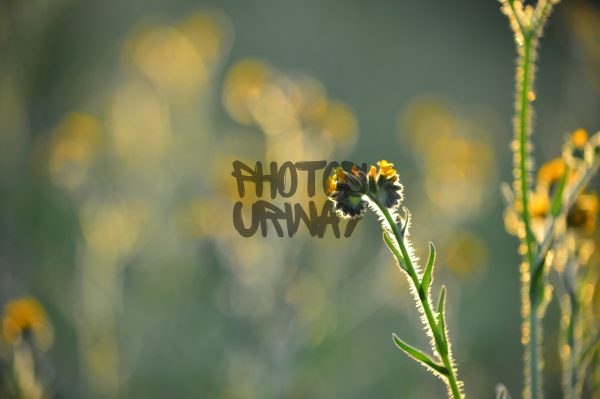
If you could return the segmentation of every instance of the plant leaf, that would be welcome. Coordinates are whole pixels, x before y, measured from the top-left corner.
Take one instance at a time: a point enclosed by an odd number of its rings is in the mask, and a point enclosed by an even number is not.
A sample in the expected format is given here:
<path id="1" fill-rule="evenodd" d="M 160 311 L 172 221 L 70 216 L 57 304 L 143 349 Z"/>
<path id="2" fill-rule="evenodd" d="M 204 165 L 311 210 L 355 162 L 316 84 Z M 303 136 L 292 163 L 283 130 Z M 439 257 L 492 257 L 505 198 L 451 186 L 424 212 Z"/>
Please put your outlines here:
<path id="1" fill-rule="evenodd" d="M 407 269 L 405 264 L 404 263 L 404 259 L 396 247 L 395 243 L 394 242 L 390 237 L 388 232 L 384 230 L 383 235 L 384 240 L 392 252 L 395 256 L 401 268 L 406 271 Z"/>
<path id="2" fill-rule="evenodd" d="M 403 206 L 402 205 L 402 210 L 404 214 L 404 220 L 400 233 L 401 237 L 403 238 L 406 236 L 407 230 L 409 227 L 411 219 L 411 215 L 407 208 Z"/>
<path id="3" fill-rule="evenodd" d="M 437 309 L 437 326 L 439 330 L 441 337 L 443 346 L 442 350 L 446 352 L 448 351 L 448 342 L 446 334 L 445 323 L 445 309 L 446 287 L 442 286 L 438 302 Z"/>
<path id="4" fill-rule="evenodd" d="M 565 170 L 563 175 L 560 180 L 557 188 L 553 197 L 551 209 L 551 213 L 552 217 L 556 217 L 560 214 L 563 203 L 563 195 L 566 184 L 567 177 L 569 173 L 569 169 L 568 166 L 565 166 Z"/>
<path id="5" fill-rule="evenodd" d="M 432 280 L 433 269 L 436 256 L 435 246 L 430 241 L 429 246 L 429 255 L 427 263 L 423 277 L 421 283 L 421 288 L 426 294 L 428 290 Z"/>
<path id="6" fill-rule="evenodd" d="M 449 374 L 447 368 L 437 363 L 427 355 L 419 350 L 411 346 L 403 341 L 395 334 L 393 334 L 393 339 L 396 345 L 402 350 L 409 356 L 418 362 L 427 367 L 432 369 L 441 374 L 446 376 Z"/>
<path id="7" fill-rule="evenodd" d="M 438 323 L 440 318 L 443 319 L 443 315 L 445 310 L 446 287 L 442 285 L 441 289 L 437 307 L 438 319 Z"/>

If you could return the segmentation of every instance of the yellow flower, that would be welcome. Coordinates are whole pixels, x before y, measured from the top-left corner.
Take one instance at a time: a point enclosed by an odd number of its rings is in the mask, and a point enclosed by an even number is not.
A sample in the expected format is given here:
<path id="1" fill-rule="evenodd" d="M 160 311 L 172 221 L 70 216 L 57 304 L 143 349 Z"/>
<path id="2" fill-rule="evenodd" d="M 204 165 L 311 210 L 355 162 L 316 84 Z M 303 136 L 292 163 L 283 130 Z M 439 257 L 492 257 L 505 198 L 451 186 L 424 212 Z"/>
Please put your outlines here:
<path id="1" fill-rule="evenodd" d="M 337 185 L 337 175 L 332 175 L 328 177 L 327 182 L 327 194 L 330 195 L 334 192 L 336 191 Z"/>
<path id="2" fill-rule="evenodd" d="M 539 218 L 545 218 L 548 214 L 550 210 L 550 199 L 546 192 L 533 192 L 530 197 L 529 211 L 532 219 Z"/>
<path id="3" fill-rule="evenodd" d="M 395 169 L 393 169 L 393 163 L 389 163 L 389 162 L 385 160 L 381 160 L 377 163 L 380 168 L 380 174 L 386 178 L 389 179 L 393 179 L 396 174 L 397 173 Z"/>
<path id="4" fill-rule="evenodd" d="M 369 173 L 372 178 L 374 179 L 376 178 L 377 170 L 375 166 L 371 165 Z"/>
<path id="5" fill-rule="evenodd" d="M 546 190 L 537 189 L 529 194 L 529 202 L 528 206 L 531 219 L 544 219 L 548 214 L 550 210 L 550 199 Z M 515 208 L 519 214 L 522 213 L 523 208 L 522 204 L 520 200 L 518 200 L 515 205 Z"/>
<path id="6" fill-rule="evenodd" d="M 336 171 L 336 178 L 338 182 L 342 183 L 346 183 L 347 181 L 346 176 L 344 171 L 341 167 L 337 167 L 335 171 Z"/>
<path id="7" fill-rule="evenodd" d="M 2 321 L 2 326 L 4 338 L 8 343 L 15 344 L 19 343 L 23 332 L 30 331 L 36 334 L 42 333 L 47 328 L 46 315 L 41 305 L 34 298 L 23 298 L 10 301 L 6 306 Z"/>
<path id="8" fill-rule="evenodd" d="M 541 166 L 538 172 L 537 176 L 537 180 L 538 184 L 543 184 L 549 186 L 557 182 L 561 179 L 565 172 L 565 168 L 566 166 L 564 160 L 561 158 L 556 158 Z"/>
<path id="9" fill-rule="evenodd" d="M 572 133 L 571 138 L 572 143 L 577 147 L 583 147 L 588 141 L 588 134 L 586 130 L 584 129 L 578 129 Z"/>

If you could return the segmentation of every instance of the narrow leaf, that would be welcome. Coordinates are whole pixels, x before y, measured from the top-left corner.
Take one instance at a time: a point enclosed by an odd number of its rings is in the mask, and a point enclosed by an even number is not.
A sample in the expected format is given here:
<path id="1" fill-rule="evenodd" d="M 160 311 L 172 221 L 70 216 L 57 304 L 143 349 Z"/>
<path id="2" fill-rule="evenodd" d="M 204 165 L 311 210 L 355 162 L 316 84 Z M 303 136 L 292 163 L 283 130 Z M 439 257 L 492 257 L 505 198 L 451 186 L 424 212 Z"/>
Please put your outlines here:
<path id="1" fill-rule="evenodd" d="M 430 368 L 434 370 L 443 375 L 449 375 L 448 370 L 444 366 L 437 363 L 427 355 L 419 350 L 411 346 L 403 341 L 395 334 L 393 334 L 393 339 L 396 345 L 408 355 L 421 364 Z"/>
<path id="2" fill-rule="evenodd" d="M 401 228 L 400 234 L 403 239 L 406 235 L 407 230 L 410 224 L 411 216 L 411 215 L 407 208 L 403 206 L 402 208 L 403 214 L 404 212 L 403 224 Z"/>
<path id="3" fill-rule="evenodd" d="M 421 283 L 421 287 L 424 292 L 428 291 L 430 284 L 432 280 L 433 269 L 436 256 L 436 251 L 434 245 L 430 242 L 429 244 L 430 248 L 429 255 L 427 263 L 423 277 Z"/>
<path id="4" fill-rule="evenodd" d="M 542 258 L 540 263 L 536 265 L 531 278 L 530 285 L 529 293 L 530 299 L 534 304 L 539 304 L 543 302 L 544 298 L 544 272 L 546 261 L 546 257 Z"/>
<path id="5" fill-rule="evenodd" d="M 567 177 L 569 173 L 569 169 L 568 166 L 565 166 L 565 170 L 563 175 L 559 182 L 559 184 L 554 194 L 551 209 L 551 216 L 556 217 L 560 214 L 563 204 L 563 195 L 566 184 Z"/>
<path id="6" fill-rule="evenodd" d="M 442 339 L 443 348 L 441 349 L 445 352 L 449 351 L 448 350 L 448 346 L 445 325 L 445 309 L 446 287 L 442 286 L 438 302 L 437 309 L 437 325 L 441 335 Z"/>
<path id="7" fill-rule="evenodd" d="M 439 315 L 443 315 L 445 308 L 446 286 L 442 286 L 440 293 L 440 294 L 437 307 L 438 319 L 442 316 Z"/>
<path id="8" fill-rule="evenodd" d="M 407 270 L 405 263 L 404 265 L 404 260 L 397 248 L 396 245 L 389 235 L 387 231 L 384 231 L 383 236 L 384 240 L 392 252 L 395 256 L 400 266 L 403 270 Z"/>

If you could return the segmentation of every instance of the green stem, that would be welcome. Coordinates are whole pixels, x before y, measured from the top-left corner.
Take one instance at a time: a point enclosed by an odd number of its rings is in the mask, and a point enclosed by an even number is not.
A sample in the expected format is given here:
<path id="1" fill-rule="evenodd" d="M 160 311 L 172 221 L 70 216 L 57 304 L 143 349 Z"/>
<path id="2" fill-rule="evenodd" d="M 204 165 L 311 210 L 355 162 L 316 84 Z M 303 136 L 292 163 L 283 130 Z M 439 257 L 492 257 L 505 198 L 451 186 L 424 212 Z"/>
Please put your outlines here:
<path id="1" fill-rule="evenodd" d="M 525 252 L 522 267 L 520 268 L 522 289 L 522 341 L 525 345 L 524 368 L 525 382 L 524 399 L 542 399 L 542 382 L 541 333 L 542 329 L 541 321 L 543 317 L 545 301 L 544 265 L 547 251 L 552 243 L 554 224 L 551 224 L 550 234 L 545 237 L 541 248 L 538 248 L 532 232 L 529 207 L 529 171 L 532 161 L 529 157 L 532 109 L 531 102 L 535 97 L 532 90 L 535 74 L 536 50 L 542 31 L 556 1 L 539 0 L 533 10 L 531 4 L 525 7 L 522 1 L 502 0 L 503 11 L 508 17 L 513 30 L 518 52 L 518 66 L 516 79 L 515 106 L 516 115 L 514 124 L 515 138 L 514 144 L 515 174 L 514 188 L 521 203 L 521 217 L 524 229 L 524 235 L 521 239 Z M 559 214 L 553 203 L 553 219 Z"/>
<path id="2" fill-rule="evenodd" d="M 556 286 L 563 290 L 560 303 L 561 319 L 561 330 L 560 351 L 562 363 L 563 385 L 563 395 L 565 399 L 577 399 L 581 397 L 582 386 L 586 374 L 588 350 L 582 350 L 582 317 L 580 311 L 582 311 L 580 286 L 576 277 L 586 265 L 579 263 L 577 256 L 573 254 L 564 264 L 564 268 L 559 274 L 562 284 Z M 594 273 L 584 275 L 581 281 L 582 286 L 588 281 L 596 281 L 596 277 Z M 596 338 L 592 332 L 593 338 L 591 342 L 595 342 Z M 587 281 L 588 276 L 594 277 Z"/>
<path id="3" fill-rule="evenodd" d="M 523 279 L 524 284 L 528 284 L 528 288 L 523 290 L 523 300 L 528 311 L 526 315 L 525 327 L 522 332 L 527 352 L 525 359 L 525 376 L 526 380 L 524 396 L 531 399 L 541 399 L 541 361 L 540 357 L 541 333 L 540 319 L 538 314 L 539 300 L 538 290 L 543 288 L 535 285 L 541 282 L 536 277 L 536 266 L 534 248 L 535 241 L 531 229 L 529 206 L 529 142 L 531 113 L 530 94 L 532 90 L 536 46 L 537 40 L 530 34 L 525 33 L 522 51 L 519 52 L 519 63 L 520 73 L 517 79 L 517 101 L 516 105 L 517 119 L 515 123 L 518 147 L 518 166 L 517 176 L 522 209 L 522 217 L 525 233 L 524 242 L 526 249 L 525 257 L 528 264 L 528 271 L 522 270 L 523 274 L 529 272 L 529 276 Z"/>
<path id="4" fill-rule="evenodd" d="M 428 292 L 424 293 L 420 288 L 419 278 L 403 238 L 387 208 L 381 205 L 376 197 L 369 195 L 369 197 L 378 207 L 384 216 L 392 231 L 400 249 L 402 257 L 397 258 L 401 265 L 404 260 L 406 269 L 414 288 L 418 295 L 419 302 L 425 314 L 429 328 L 434 338 L 435 347 L 440 358 L 448 371 L 447 380 L 453 399 L 462 399 L 463 397 L 460 390 L 456 372 L 452 360 L 449 346 L 445 343 L 443 337 L 446 331 L 440 331 L 435 319 L 432 309 L 430 296 Z"/>
<path id="5" fill-rule="evenodd" d="M 569 296 L 568 322 L 564 332 L 563 330 L 565 344 L 568 345 L 568 357 L 563 360 L 563 386 L 565 399 L 577 399 L 579 396 L 577 391 L 578 369 L 577 360 L 579 352 L 578 343 L 578 339 L 576 339 L 578 319 L 578 310 L 577 299 L 574 294 Z"/>
<path id="6" fill-rule="evenodd" d="M 519 184 L 522 206 L 522 219 L 524 223 L 525 231 L 526 255 L 531 267 L 534 261 L 533 247 L 534 239 L 531 230 L 530 216 L 528 207 L 529 179 L 528 162 L 529 158 L 528 147 L 530 130 L 531 106 L 528 98 L 528 94 L 531 90 L 533 58 L 532 60 L 532 52 L 536 50 L 532 48 L 532 39 L 526 36 L 519 62 L 522 74 L 521 81 L 517 83 L 520 91 L 517 106 L 517 128 L 519 160 L 518 167 Z"/>
<path id="7" fill-rule="evenodd" d="M 526 366 L 526 389 L 528 389 L 529 396 L 525 395 L 526 398 L 535 399 L 542 399 L 541 384 L 541 362 L 541 352 L 539 346 L 541 343 L 539 318 L 537 314 L 537 307 L 531 302 L 531 310 L 529 316 L 529 339 L 527 342 L 527 348 L 529 355 L 526 359 L 525 368 Z"/>

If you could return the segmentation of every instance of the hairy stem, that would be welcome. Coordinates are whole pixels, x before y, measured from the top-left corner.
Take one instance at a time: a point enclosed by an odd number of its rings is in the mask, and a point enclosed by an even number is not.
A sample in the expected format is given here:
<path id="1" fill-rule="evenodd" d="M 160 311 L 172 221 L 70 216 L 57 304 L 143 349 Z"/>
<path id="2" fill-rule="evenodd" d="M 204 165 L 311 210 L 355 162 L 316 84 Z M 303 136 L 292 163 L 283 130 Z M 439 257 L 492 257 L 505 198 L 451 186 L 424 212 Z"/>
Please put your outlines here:
<path id="1" fill-rule="evenodd" d="M 381 205 L 375 196 L 369 196 L 370 200 L 374 202 L 384 216 L 395 238 L 400 250 L 400 254 L 394 252 L 398 258 L 398 263 L 406 265 L 406 270 L 418 298 L 419 303 L 426 317 L 427 325 L 433 337 L 435 350 L 448 372 L 446 380 L 453 399 L 461 399 L 465 397 L 462 395 L 449 345 L 445 341 L 445 331 L 441 331 L 437 323 L 432 309 L 431 300 L 429 292 L 423 292 L 420 288 L 421 284 L 414 264 L 402 235 L 387 208 Z"/>
<path id="2" fill-rule="evenodd" d="M 526 352 L 524 358 L 524 372 L 525 378 L 524 397 L 530 399 L 542 399 L 542 382 L 541 371 L 542 367 L 541 350 L 541 317 L 539 309 L 544 288 L 542 279 L 538 267 L 542 267 L 543 263 L 536 262 L 535 249 L 535 241 L 531 229 L 529 202 L 529 192 L 530 188 L 529 175 L 531 165 L 530 152 L 530 142 L 532 109 L 531 101 L 534 97 L 532 90 L 534 78 L 537 38 L 530 33 L 524 35 L 522 46 L 519 50 L 517 77 L 515 133 L 516 137 L 515 176 L 516 180 L 515 184 L 521 203 L 521 217 L 523 222 L 524 232 L 523 242 L 525 251 L 524 255 L 526 266 L 521 268 L 523 289 L 522 288 L 523 316 L 522 341 L 526 347 Z"/>
<path id="3" fill-rule="evenodd" d="M 534 261 L 533 247 L 534 243 L 534 238 L 531 230 L 531 226 L 529 210 L 529 200 L 528 196 L 529 190 L 529 146 L 530 124 L 532 108 L 529 99 L 533 78 L 535 49 L 532 39 L 528 37 L 525 40 L 522 50 L 519 55 L 520 80 L 518 75 L 517 88 L 518 98 L 516 106 L 517 115 L 516 128 L 518 147 L 518 168 L 517 175 L 522 206 L 522 218 L 525 230 L 526 257 L 531 267 Z"/>

